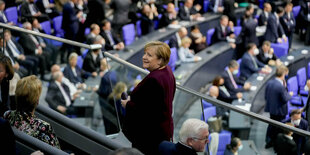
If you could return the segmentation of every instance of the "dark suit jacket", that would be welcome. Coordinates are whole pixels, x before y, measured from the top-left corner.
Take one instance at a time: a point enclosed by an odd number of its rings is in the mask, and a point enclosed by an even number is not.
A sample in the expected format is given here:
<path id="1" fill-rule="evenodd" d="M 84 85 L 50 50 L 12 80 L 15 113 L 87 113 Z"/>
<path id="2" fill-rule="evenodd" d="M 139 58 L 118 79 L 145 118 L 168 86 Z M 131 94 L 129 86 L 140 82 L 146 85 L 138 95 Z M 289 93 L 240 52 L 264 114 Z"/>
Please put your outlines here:
<path id="1" fill-rule="evenodd" d="M 102 30 L 101 29 L 100 35 L 104 38 L 106 43 L 105 44 L 105 49 L 109 51 L 109 50 L 113 50 L 113 44 L 112 46 L 110 40 L 109 40 L 107 35 L 108 35 L 107 33 Z M 121 41 L 113 31 L 111 31 L 112 37 L 116 45 L 117 44 L 120 42 L 121 42 Z"/>
<path id="2" fill-rule="evenodd" d="M 178 34 L 176 34 L 172 36 L 169 41 L 169 47 L 172 48 L 174 47 L 178 49 L 180 48 L 178 44 L 177 36 L 176 35 Z"/>
<path id="3" fill-rule="evenodd" d="M 31 17 L 32 18 L 33 17 L 29 8 L 29 2 L 26 1 L 22 3 L 20 7 L 21 20 L 24 21 L 32 21 Z M 34 2 L 34 7 L 35 7 L 38 12 L 39 10 L 39 9 Z"/>
<path id="4" fill-rule="evenodd" d="M 304 24 L 308 22 L 309 22 L 310 22 L 310 21 L 309 21 L 307 15 L 308 17 L 308 11 L 310 8 L 308 6 L 306 1 L 300 1 L 301 10 L 300 11 L 300 15 L 302 18 L 304 22 Z"/>
<path id="5" fill-rule="evenodd" d="M 287 103 L 291 98 L 291 97 L 286 89 L 278 80 L 274 78 L 267 83 L 265 93 L 265 97 L 266 103 L 265 110 L 266 112 L 270 112 L 270 114 L 278 116 L 283 116 L 287 115 L 288 111 L 287 107 Z"/>
<path id="6" fill-rule="evenodd" d="M 79 83 L 83 83 L 85 78 L 86 78 L 92 74 L 90 73 L 88 73 L 83 70 L 77 66 L 76 65 L 75 69 L 77 76 L 74 76 L 73 72 L 70 65 L 68 64 L 64 69 L 63 73 L 66 78 L 70 80 L 70 82 L 75 84 Z"/>
<path id="7" fill-rule="evenodd" d="M 173 142 L 164 141 L 160 143 L 159 148 L 159 154 L 162 155 L 197 155 L 196 151 L 192 149 L 191 148 L 184 145 L 179 142 L 177 144 L 171 143 Z"/>
<path id="8" fill-rule="evenodd" d="M 64 33 L 76 34 L 78 32 L 79 26 L 79 19 L 76 17 L 77 11 L 74 7 L 73 8 L 69 2 L 63 6 L 63 12 L 62 29 L 66 32 Z"/>
<path id="9" fill-rule="evenodd" d="M 88 52 L 85 58 L 83 64 L 83 68 L 82 66 L 83 70 L 84 70 L 91 73 L 93 72 L 97 72 L 99 70 L 100 66 L 100 60 L 99 55 L 97 56 L 96 61 L 94 61 L 92 56 L 91 53 L 93 52 Z"/>
<path id="10" fill-rule="evenodd" d="M 85 23 L 88 28 L 91 24 L 95 23 L 99 25 L 101 24 L 101 23 L 105 18 L 105 9 L 104 11 L 105 3 L 101 0 L 89 0 L 87 4 L 88 9 L 89 7 L 89 12 L 87 16 L 87 18 L 85 22 Z"/>
<path id="11" fill-rule="evenodd" d="M 257 67 L 258 68 L 256 68 L 252 59 L 249 53 L 247 52 L 243 55 L 242 60 L 242 61 L 240 65 L 240 77 L 246 79 L 247 79 L 254 73 L 260 71 L 261 68 L 264 67 L 265 64 L 261 63 L 263 62 L 258 61 L 256 57 L 254 56 L 253 55 L 255 62 L 256 60 Z"/>
<path id="12" fill-rule="evenodd" d="M 230 94 L 234 95 L 239 92 L 243 92 L 244 91 L 243 87 L 239 88 L 236 89 L 233 84 L 227 71 L 226 69 L 222 74 L 222 76 L 224 80 L 224 85 Z M 239 80 L 239 78 L 234 75 L 232 75 L 237 85 L 238 84 L 243 85 L 244 83 L 243 81 Z"/>
<path id="13" fill-rule="evenodd" d="M 279 23 L 277 23 L 277 20 L 275 15 L 274 14 L 270 14 L 270 18 L 269 16 L 268 21 L 266 31 L 264 36 L 265 40 L 269 40 L 269 41 L 274 43 L 277 42 L 277 39 L 282 37 L 283 34 L 285 34 L 282 26 L 280 22 L 280 18 L 279 21 Z"/>
<path id="14" fill-rule="evenodd" d="M 59 88 L 55 82 L 56 81 L 51 81 L 53 82 L 50 82 L 48 87 L 47 94 L 45 99 L 47 103 L 48 103 L 51 108 L 57 111 L 57 106 L 61 105 L 62 106 L 67 107 L 66 104 L 65 98 L 64 98 L 62 93 L 61 92 Z M 64 84 L 62 84 L 63 87 L 66 93 L 70 99 L 71 100 L 69 87 Z"/>
<path id="15" fill-rule="evenodd" d="M 145 35 L 155 30 L 154 25 L 154 24 L 153 20 L 151 20 L 145 15 L 143 13 L 140 19 L 141 21 L 141 29 L 142 35 Z M 154 17 L 154 19 L 157 19 L 157 17 Z"/>
<path id="16" fill-rule="evenodd" d="M 219 1 L 217 0 L 210 0 L 209 7 L 209 8 L 213 13 L 214 11 L 214 9 L 216 1 Z M 224 6 L 224 0 L 221 0 L 221 4 L 218 5 Z"/>
<path id="17" fill-rule="evenodd" d="M 254 19 L 250 18 L 251 19 L 244 20 L 243 24 L 242 29 L 241 35 L 244 47 L 245 47 L 249 44 L 247 43 L 254 43 L 258 46 L 259 45 L 259 41 L 257 36 L 256 35 L 256 31 L 257 23 Z"/>
<path id="18" fill-rule="evenodd" d="M 162 28 L 167 26 L 172 22 L 175 20 L 177 20 L 177 16 L 176 18 L 169 18 L 169 14 L 167 12 L 163 13 L 163 14 L 160 20 L 159 21 L 158 28 Z"/>
<path id="19" fill-rule="evenodd" d="M 35 55 L 35 51 L 37 48 L 35 43 L 28 34 L 24 33 L 21 33 L 20 36 L 19 42 L 22 47 L 23 47 L 25 54 L 26 55 Z M 39 40 L 38 41 L 39 43 Z"/>
<path id="20" fill-rule="evenodd" d="M 190 15 L 192 15 L 198 13 L 193 6 L 191 9 L 190 7 L 189 12 L 186 12 L 184 6 L 180 6 L 182 7 L 179 7 L 179 11 L 178 15 L 180 19 L 181 20 L 185 20 L 189 21 L 190 19 Z"/>
<path id="21" fill-rule="evenodd" d="M 259 17 L 258 21 L 258 25 L 261 26 L 265 25 L 265 22 L 267 24 L 268 19 L 269 18 L 271 13 L 269 13 L 268 18 L 267 18 L 264 12 L 262 12 L 262 13 Z"/>
<path id="22" fill-rule="evenodd" d="M 226 27 L 226 33 L 223 32 L 220 23 L 219 25 L 215 27 L 215 29 L 214 33 L 212 37 L 212 44 L 217 43 L 215 42 L 226 41 L 226 37 L 233 33 L 233 32 L 228 29 L 228 27 Z"/>
<path id="23" fill-rule="evenodd" d="M 111 4 L 111 8 L 115 10 L 114 11 L 112 23 L 114 24 L 118 24 L 122 25 L 123 24 L 127 24 L 128 20 L 128 15 L 131 2 L 130 0 L 113 0 Z"/>
<path id="24" fill-rule="evenodd" d="M 97 92 L 101 98 L 102 98 L 106 100 L 108 99 L 108 97 L 112 91 L 111 85 L 112 83 L 112 86 L 115 86 L 117 82 L 118 81 L 116 72 L 112 71 L 109 71 L 104 74 L 104 75 L 101 79 L 98 91 Z"/>
<path id="25" fill-rule="evenodd" d="M 296 22 L 294 16 L 292 12 L 290 12 L 290 19 L 288 18 L 288 14 L 286 13 L 280 18 L 280 22 L 286 35 L 288 36 L 292 34 L 295 30 Z"/>
<path id="26" fill-rule="evenodd" d="M 216 98 L 219 100 L 224 101 L 222 102 L 232 103 L 233 100 L 237 99 L 236 94 L 230 94 L 230 96 L 226 95 L 223 90 L 219 89 L 219 96 Z"/>
<path id="27" fill-rule="evenodd" d="M 236 26 L 236 18 L 235 9 L 235 5 L 234 7 L 235 0 L 223 0 L 224 2 L 223 1 L 224 9 L 223 14 L 228 16 L 230 21 L 233 21 Z"/>
<path id="28" fill-rule="evenodd" d="M 5 152 L 7 154 L 16 154 L 15 139 L 15 137 L 11 127 L 9 123 L 5 120 L 1 118 L 0 119 L 0 137 L 1 137 L 0 141 L 1 151 Z"/>
<path id="29" fill-rule="evenodd" d="M 265 64 L 268 64 L 269 60 L 276 60 L 277 58 L 277 57 L 273 52 L 273 54 L 272 58 L 266 57 L 265 58 L 264 53 L 262 49 L 260 49 L 258 56 L 257 54 L 257 59 L 261 62 Z"/>
<path id="30" fill-rule="evenodd" d="M 293 140 L 294 140 L 297 146 L 297 151 L 299 155 L 300 155 L 305 152 L 306 137 L 298 135 L 299 134 L 293 134 L 292 137 L 293 135 Z M 307 120 L 303 119 L 301 119 L 299 126 L 295 126 L 295 127 L 300 129 L 302 130 L 309 131 L 308 123 Z M 285 123 L 289 122 L 290 124 L 291 120 L 292 119 L 289 119 L 285 121 Z"/>
<path id="31" fill-rule="evenodd" d="M 7 23 L 8 21 L 5 22 L 4 19 L 4 15 L 6 17 L 6 16 L 4 12 L 4 10 L 2 15 L 0 15 L 0 22 L 3 23 Z M 6 19 L 7 19 L 8 18 L 6 18 Z"/>
<path id="32" fill-rule="evenodd" d="M 125 118 L 123 131 L 127 138 L 132 142 L 133 146 L 135 146 L 145 154 L 158 154 L 158 147 L 161 142 L 165 140 L 170 141 L 173 135 L 173 120 L 171 115 L 172 113 L 172 103 L 176 87 L 175 79 L 171 70 L 167 65 L 164 69 L 152 71 L 138 84 L 132 92 L 130 97 L 130 101 L 127 102 L 126 109 L 126 114 Z M 152 140 L 145 144 L 145 134 L 152 133 L 147 136 Z M 140 124 L 144 121 L 143 125 Z M 147 110 L 151 108 L 153 110 Z"/>
<path id="33" fill-rule="evenodd" d="M 274 148 L 277 153 L 277 154 L 282 155 L 297 155 L 297 147 L 295 142 L 293 141 L 295 140 L 290 140 L 289 138 L 285 137 L 283 133 L 279 133 L 277 136 L 274 146 Z"/>

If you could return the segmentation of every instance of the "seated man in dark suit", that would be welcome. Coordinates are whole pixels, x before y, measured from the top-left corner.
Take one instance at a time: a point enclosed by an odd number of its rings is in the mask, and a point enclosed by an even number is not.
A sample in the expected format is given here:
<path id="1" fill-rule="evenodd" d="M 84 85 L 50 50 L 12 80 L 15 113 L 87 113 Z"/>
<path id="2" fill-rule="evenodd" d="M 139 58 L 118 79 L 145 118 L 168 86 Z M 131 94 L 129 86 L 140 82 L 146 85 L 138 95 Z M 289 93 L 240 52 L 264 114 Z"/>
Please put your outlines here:
<path id="1" fill-rule="evenodd" d="M 280 18 L 282 17 L 284 13 L 284 9 L 282 7 L 278 7 L 275 13 L 274 14 L 270 14 L 270 17 L 268 18 L 266 31 L 264 37 L 264 39 L 269 41 L 273 43 L 282 43 L 282 39 L 284 39 L 284 41 L 287 41 L 287 39 L 282 26 L 280 22 Z"/>
<path id="2" fill-rule="evenodd" d="M 224 77 L 218 76 L 217 76 L 213 79 L 212 84 L 213 86 L 217 86 L 219 89 L 219 97 L 218 95 L 217 99 L 228 103 L 232 103 L 233 100 L 238 99 L 242 99 L 243 94 L 240 92 L 235 93 L 231 94 L 229 92 L 225 86 L 224 84 L 225 82 L 223 78 Z"/>
<path id="3" fill-rule="evenodd" d="M 124 44 L 118 36 L 112 31 L 111 27 L 111 23 L 109 21 L 105 20 L 102 23 L 101 27 L 102 29 L 100 33 L 100 34 L 104 39 L 106 43 L 105 46 L 105 50 L 109 51 L 110 50 L 120 50 L 124 49 Z"/>
<path id="4" fill-rule="evenodd" d="M 91 29 L 90 33 L 86 36 L 86 44 L 91 44 L 93 43 L 96 36 L 100 34 L 100 29 L 99 25 L 95 24 L 92 24 L 90 27 L 90 31 Z"/>
<path id="5" fill-rule="evenodd" d="M 237 94 L 237 93 L 249 90 L 251 86 L 251 84 L 247 82 L 246 83 L 238 78 L 236 75 L 237 74 L 238 74 L 239 65 L 237 61 L 233 60 L 232 59 L 228 65 L 227 71 L 226 69 L 222 74 L 222 76 L 224 80 L 224 85 L 229 93 L 233 95 Z M 238 85 L 242 85 L 244 87 L 238 87 Z"/>
<path id="6" fill-rule="evenodd" d="M 186 0 L 183 6 L 182 5 L 179 9 L 178 17 L 179 15 L 180 20 L 185 20 L 189 21 L 192 20 L 196 20 L 200 17 L 202 16 L 198 13 L 200 11 L 201 7 L 200 5 L 195 5 L 193 8 L 193 0 Z"/>
<path id="7" fill-rule="evenodd" d="M 74 101 L 78 96 L 79 95 L 74 95 L 72 99 L 70 95 L 70 91 L 69 87 L 62 82 L 63 74 L 61 71 L 58 71 L 53 73 L 53 79 L 50 83 L 48 87 L 47 94 L 45 99 L 51 108 L 63 114 L 75 114 L 75 111 L 72 105 Z"/>
<path id="8" fill-rule="evenodd" d="M 270 41 L 264 41 L 260 50 L 259 54 L 257 55 L 257 59 L 261 62 L 265 64 L 272 65 L 270 66 L 279 65 L 281 64 L 281 62 L 274 53 L 274 51 L 272 47 L 271 49 L 271 45 Z"/>
<path id="9" fill-rule="evenodd" d="M 240 65 L 240 76 L 241 80 L 246 80 L 254 73 L 261 71 L 267 73 L 271 72 L 271 68 L 267 65 L 266 65 L 261 62 L 257 60 L 256 55 L 260 54 L 259 53 L 259 51 L 254 43 L 249 43 L 247 47 L 247 52 L 243 55 L 241 64 Z"/>
<path id="10" fill-rule="evenodd" d="M 206 147 L 205 147 L 209 141 L 209 128 L 208 124 L 201 120 L 197 119 L 187 119 L 183 124 L 179 132 L 179 136 L 180 140 L 177 144 L 171 143 L 173 142 L 164 141 L 159 145 L 159 149 L 160 155 L 197 155 L 197 152 L 204 152 Z"/>
<path id="11" fill-rule="evenodd" d="M 181 40 L 188 35 L 186 34 L 188 33 L 186 28 L 185 27 L 181 27 L 176 34 L 171 37 L 169 41 L 169 44 L 170 48 L 175 48 L 179 49 L 181 46 Z"/>
<path id="12" fill-rule="evenodd" d="M 158 18 L 158 14 L 157 10 L 154 5 L 150 5 L 152 6 L 152 9 L 149 4 L 145 4 L 142 9 L 141 24 L 141 29 L 142 35 L 145 35 L 149 33 L 154 31 L 155 29 L 154 24 L 154 20 L 157 20 Z"/>
<path id="13" fill-rule="evenodd" d="M 294 138 L 292 136 L 293 134 L 294 133 L 288 130 L 283 130 L 283 133 L 279 133 L 277 136 L 274 147 L 275 152 L 280 155 L 286 155 L 284 154 L 291 155 L 298 155 L 297 152 L 297 147 L 295 141 L 294 143 Z M 293 124 L 291 123 L 286 123 L 286 125 L 293 126 Z"/>
<path id="14" fill-rule="evenodd" d="M 44 76 L 45 72 L 46 69 L 50 67 L 50 53 L 47 52 L 43 50 L 43 48 L 40 44 L 39 40 L 35 36 L 31 34 L 21 33 L 20 37 L 19 42 L 23 48 L 26 56 L 28 56 L 28 55 L 37 57 L 39 60 L 39 65 L 41 77 L 40 76 L 41 80 L 46 80 Z M 25 22 L 23 25 L 24 28 L 30 30 L 32 30 L 32 27 L 30 23 L 29 22 Z"/>
<path id="15" fill-rule="evenodd" d="M 290 118 L 284 122 L 288 123 L 292 123 L 294 127 L 298 128 L 302 130 L 309 131 L 308 124 L 307 120 L 303 119 L 301 116 L 302 111 L 298 109 L 293 109 L 290 114 Z M 298 155 L 305 153 L 305 151 L 306 137 L 298 135 L 299 134 L 293 134 L 293 138 L 297 146 L 297 149 Z"/>
<path id="16" fill-rule="evenodd" d="M 100 55 L 101 49 L 96 49 L 98 50 L 93 50 L 88 52 L 84 60 L 82 68 L 84 70 L 91 73 L 93 76 L 97 76 L 100 68 L 100 58 L 101 60 L 99 53 Z"/>
<path id="17" fill-rule="evenodd" d="M 41 12 L 48 15 L 49 17 L 49 18 L 53 19 L 54 17 L 59 16 L 59 12 L 56 10 L 55 5 L 55 4 L 50 2 L 50 0 L 37 0 L 35 3 L 40 11 Z"/>
<path id="18" fill-rule="evenodd" d="M 222 41 L 228 41 L 232 47 L 233 48 L 237 47 L 236 46 L 234 42 L 235 37 L 234 33 L 230 30 L 228 26 L 229 20 L 227 16 L 226 15 L 222 15 L 220 19 L 220 21 L 219 25 L 215 27 L 215 29 L 214 33 L 212 37 L 212 44 Z"/>
<path id="19" fill-rule="evenodd" d="M 270 17 L 270 14 L 272 10 L 272 8 L 270 4 L 271 3 L 266 2 L 265 4 L 264 2 L 264 8 L 262 14 L 259 16 L 258 23 L 259 26 L 267 26 L 267 22 L 269 17 Z"/>
<path id="20" fill-rule="evenodd" d="M 9 22 L 4 12 L 5 8 L 5 2 L 1 0 L 0 1 L 0 21 L 1 23 L 5 23 L 10 25 L 14 25 L 14 23 L 13 22 Z"/>
<path id="21" fill-rule="evenodd" d="M 177 17 L 178 19 L 177 14 L 178 14 L 173 3 L 168 3 L 167 6 L 166 12 L 164 12 L 160 20 L 159 21 L 158 28 L 161 28 L 166 27 L 170 24 L 173 23 L 177 23 Z"/>
<path id="22" fill-rule="evenodd" d="M 286 66 L 280 65 L 282 66 L 277 67 L 276 74 L 276 78 L 273 79 L 268 82 L 266 86 L 265 95 L 266 104 L 265 107 L 265 112 L 269 112 L 270 114 L 270 118 L 274 120 L 279 121 L 281 122 L 286 116 L 288 112 L 287 106 L 287 102 L 291 99 L 291 97 L 293 94 L 293 92 L 288 92 L 286 88 L 285 76 L 288 75 L 288 69 Z M 272 147 L 274 142 L 275 142 L 276 135 L 279 133 L 279 129 L 270 125 L 269 124 L 267 131 L 266 139 L 266 143 L 267 143 L 265 147 L 266 148 Z"/>
<path id="23" fill-rule="evenodd" d="M 49 20 L 49 17 L 45 14 L 41 13 L 38 8 L 34 2 L 34 0 L 26 0 L 26 1 L 22 3 L 20 7 L 21 21 L 24 22 L 29 21 L 27 22 L 32 22 L 32 18 L 36 18 L 41 22 Z"/>

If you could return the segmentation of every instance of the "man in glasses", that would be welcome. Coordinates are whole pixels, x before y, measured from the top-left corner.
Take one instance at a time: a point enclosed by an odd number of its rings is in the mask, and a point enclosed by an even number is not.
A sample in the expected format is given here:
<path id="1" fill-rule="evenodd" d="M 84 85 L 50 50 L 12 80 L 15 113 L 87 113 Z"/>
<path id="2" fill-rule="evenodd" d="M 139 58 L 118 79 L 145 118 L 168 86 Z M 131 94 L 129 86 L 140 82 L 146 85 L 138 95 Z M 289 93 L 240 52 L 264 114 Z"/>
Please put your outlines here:
<path id="1" fill-rule="evenodd" d="M 209 143 L 209 133 L 208 129 L 209 127 L 207 123 L 198 119 L 187 119 L 183 124 L 179 132 L 179 142 L 176 144 L 166 141 L 164 141 L 160 144 L 159 149 L 160 154 L 165 155 L 177 154 L 180 155 L 197 155 L 196 151 L 197 152 L 204 152 L 206 147 L 206 144 Z"/>

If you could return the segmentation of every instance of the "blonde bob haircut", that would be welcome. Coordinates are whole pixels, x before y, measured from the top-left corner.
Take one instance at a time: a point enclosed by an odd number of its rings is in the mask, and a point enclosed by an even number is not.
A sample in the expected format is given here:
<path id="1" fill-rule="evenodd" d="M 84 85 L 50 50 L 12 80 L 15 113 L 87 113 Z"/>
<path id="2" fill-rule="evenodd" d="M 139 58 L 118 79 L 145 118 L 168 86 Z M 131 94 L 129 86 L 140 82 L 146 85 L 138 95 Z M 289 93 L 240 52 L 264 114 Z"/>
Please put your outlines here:
<path id="1" fill-rule="evenodd" d="M 153 41 L 148 43 L 147 43 L 144 48 L 144 51 L 150 48 L 154 49 L 156 51 L 155 53 L 158 59 L 162 59 L 162 64 L 161 62 L 160 67 L 166 66 L 168 63 L 170 59 L 170 55 L 171 53 L 170 48 L 166 43 L 159 41 Z"/>
<path id="2" fill-rule="evenodd" d="M 188 43 L 191 44 L 192 42 L 192 40 L 188 37 L 184 37 L 181 41 L 181 45 L 183 46 Z"/>
<path id="3" fill-rule="evenodd" d="M 17 82 L 15 94 L 16 100 L 17 105 L 16 106 L 18 111 L 29 113 L 30 113 L 37 107 L 42 89 L 42 84 L 40 80 L 34 75 L 30 75 L 32 76 L 28 76 L 21 79 Z"/>

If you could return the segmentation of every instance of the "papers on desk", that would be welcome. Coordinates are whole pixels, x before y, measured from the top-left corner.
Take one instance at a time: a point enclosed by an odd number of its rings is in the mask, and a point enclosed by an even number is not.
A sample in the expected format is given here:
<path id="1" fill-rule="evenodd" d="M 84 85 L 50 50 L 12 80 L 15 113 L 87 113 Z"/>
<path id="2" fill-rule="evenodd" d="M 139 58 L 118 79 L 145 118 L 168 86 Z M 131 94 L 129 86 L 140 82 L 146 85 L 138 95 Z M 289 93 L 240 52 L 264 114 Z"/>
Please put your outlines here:
<path id="1" fill-rule="evenodd" d="M 263 76 L 259 76 L 256 78 L 258 81 L 261 81 L 265 78 Z"/>
<path id="2" fill-rule="evenodd" d="M 256 28 L 256 32 L 259 33 L 264 34 L 266 31 L 266 26 L 257 26 Z"/>
<path id="3" fill-rule="evenodd" d="M 301 53 L 304 54 L 308 54 L 308 50 L 302 50 Z"/>
<path id="4" fill-rule="evenodd" d="M 181 28 L 181 25 L 175 24 L 170 24 L 169 23 L 168 28 L 177 29 Z"/>
<path id="5" fill-rule="evenodd" d="M 293 60 L 294 58 L 294 56 L 290 55 L 291 56 L 287 56 L 288 61 L 289 60 Z"/>
<path id="6" fill-rule="evenodd" d="M 244 110 L 249 111 L 250 111 L 251 105 L 250 103 L 246 103 L 245 105 L 236 105 L 236 107 L 237 107 Z"/>
<path id="7" fill-rule="evenodd" d="M 197 21 L 202 21 L 206 19 L 203 17 L 199 17 L 198 16 Z"/>
<path id="8" fill-rule="evenodd" d="M 253 91 L 255 91 L 257 88 L 257 86 L 251 86 L 250 90 Z"/>
<path id="9" fill-rule="evenodd" d="M 180 20 L 179 25 L 184 26 L 186 26 L 190 24 L 190 22 L 188 21 L 181 21 Z"/>
<path id="10" fill-rule="evenodd" d="M 85 100 L 85 97 L 81 96 L 80 99 L 81 100 Z"/>

